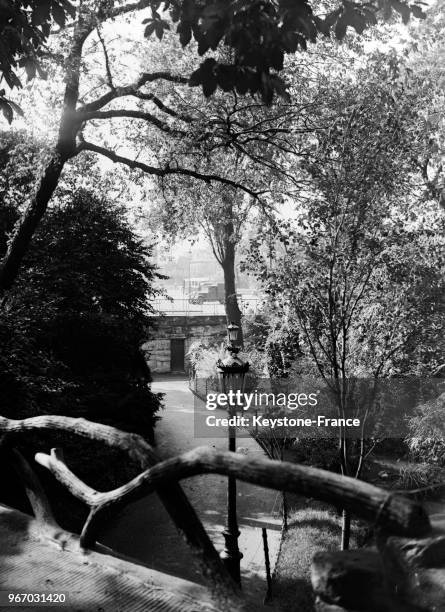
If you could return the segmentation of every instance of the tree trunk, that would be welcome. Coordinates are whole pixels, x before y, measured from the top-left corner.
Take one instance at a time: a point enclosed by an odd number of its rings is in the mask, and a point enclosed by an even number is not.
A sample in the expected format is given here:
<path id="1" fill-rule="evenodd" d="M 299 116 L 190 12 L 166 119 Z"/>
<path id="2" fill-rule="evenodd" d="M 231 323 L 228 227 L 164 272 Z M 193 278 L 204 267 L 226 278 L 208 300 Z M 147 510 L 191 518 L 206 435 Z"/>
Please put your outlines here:
<path id="1" fill-rule="evenodd" d="M 39 186 L 35 195 L 31 201 L 17 227 L 3 260 L 0 265 L 0 295 L 11 288 L 18 274 L 21 264 L 40 221 L 45 213 L 48 204 L 57 186 L 65 161 L 60 155 L 55 154 L 49 163 L 41 179 Z"/>
<path id="2" fill-rule="evenodd" d="M 76 154 L 76 139 L 80 124 L 79 119 L 76 115 L 76 107 L 79 95 L 79 88 L 80 70 L 83 44 L 94 26 L 91 20 L 85 22 L 82 14 L 80 15 L 75 27 L 69 53 L 66 61 L 64 102 L 63 111 L 60 122 L 58 137 L 53 156 L 44 171 L 35 194 L 16 228 L 5 255 L 0 264 L 0 295 L 4 294 L 7 290 L 11 288 L 17 276 L 24 257 L 28 249 L 34 234 L 41 220 L 47 209 L 48 204 L 57 186 L 64 166 L 67 160 Z"/>
<path id="3" fill-rule="evenodd" d="M 225 257 L 221 264 L 223 269 L 225 294 L 225 308 L 227 320 L 228 323 L 232 322 L 239 326 L 240 330 L 238 338 L 238 344 L 243 347 L 243 336 L 241 322 L 241 313 L 238 302 L 236 293 L 235 270 L 235 244 L 231 238 L 227 238 L 225 246 Z"/>

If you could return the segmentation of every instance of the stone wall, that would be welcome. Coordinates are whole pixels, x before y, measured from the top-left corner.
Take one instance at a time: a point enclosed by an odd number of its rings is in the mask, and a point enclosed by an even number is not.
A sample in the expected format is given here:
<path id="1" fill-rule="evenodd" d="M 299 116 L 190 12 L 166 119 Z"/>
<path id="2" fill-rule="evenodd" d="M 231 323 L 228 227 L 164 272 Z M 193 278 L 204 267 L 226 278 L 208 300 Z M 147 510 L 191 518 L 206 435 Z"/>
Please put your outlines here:
<path id="1" fill-rule="evenodd" d="M 192 343 L 205 340 L 211 342 L 222 342 L 226 336 L 226 317 L 222 315 L 197 315 L 195 316 L 167 316 L 154 319 L 154 327 L 149 330 L 152 338 L 143 344 L 142 348 L 147 357 L 147 362 L 152 372 L 159 373 L 166 373 L 171 371 L 171 339 L 184 339 L 185 363 L 185 371 L 189 370 L 188 365 L 187 353 Z"/>
<path id="2" fill-rule="evenodd" d="M 432 532 L 423 538 L 403 538 L 381 534 L 378 540 L 378 547 L 372 550 L 363 549 L 352 551 L 319 553 L 315 555 L 312 567 L 312 583 L 316 599 L 316 612 L 445 612 L 445 525 L 440 521 L 432 521 Z"/>

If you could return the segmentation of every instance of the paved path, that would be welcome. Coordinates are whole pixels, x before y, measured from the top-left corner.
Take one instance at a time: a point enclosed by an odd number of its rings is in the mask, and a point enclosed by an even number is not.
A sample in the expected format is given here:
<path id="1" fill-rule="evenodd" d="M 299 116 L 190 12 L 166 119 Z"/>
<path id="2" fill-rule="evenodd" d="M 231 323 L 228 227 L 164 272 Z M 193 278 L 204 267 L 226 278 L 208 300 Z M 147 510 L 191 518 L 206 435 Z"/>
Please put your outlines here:
<path id="1" fill-rule="evenodd" d="M 186 579 L 202 582 L 200 572 L 193 564 L 188 547 L 180 538 L 157 496 L 152 495 L 125 508 L 122 514 L 110 527 L 104 540 L 105 544 L 121 553 L 139 559 L 155 569 Z M 273 568 L 279 545 L 281 524 L 279 511 L 281 495 L 277 492 L 238 481 L 238 518 L 241 534 L 239 541 L 240 549 L 244 556 L 241 562 L 243 589 L 260 601 L 265 593 L 265 577 L 261 527 L 268 527 L 271 562 Z M 165 408 L 156 429 L 157 451 L 163 459 L 198 446 L 207 445 L 226 449 L 228 440 L 194 438 L 194 424 L 193 415 L 195 398 L 188 388 L 187 380 L 164 377 L 153 384 L 153 391 L 165 393 Z M 222 532 L 226 516 L 226 502 L 227 480 L 223 475 L 203 475 L 182 482 L 185 491 L 199 515 L 218 550 L 223 548 Z M 264 453 L 252 438 L 244 438 L 239 441 L 238 450 L 251 456 Z"/>

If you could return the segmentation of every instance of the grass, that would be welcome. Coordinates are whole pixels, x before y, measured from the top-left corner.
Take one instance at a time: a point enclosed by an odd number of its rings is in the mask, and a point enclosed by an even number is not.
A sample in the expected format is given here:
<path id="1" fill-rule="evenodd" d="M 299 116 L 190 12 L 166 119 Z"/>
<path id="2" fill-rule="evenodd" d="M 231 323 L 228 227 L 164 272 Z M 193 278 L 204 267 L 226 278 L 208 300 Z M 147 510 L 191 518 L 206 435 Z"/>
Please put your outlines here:
<path id="1" fill-rule="evenodd" d="M 288 530 L 284 534 L 274 574 L 272 591 L 273 601 L 283 612 L 314 612 L 314 599 L 310 579 L 312 558 L 317 551 L 338 550 L 340 545 L 341 529 L 341 516 L 335 510 L 320 502 L 298 498 L 292 501 L 294 507 L 290 513 Z M 362 535 L 360 526 L 354 522 L 352 527 L 351 548 L 356 546 L 356 542 Z"/>

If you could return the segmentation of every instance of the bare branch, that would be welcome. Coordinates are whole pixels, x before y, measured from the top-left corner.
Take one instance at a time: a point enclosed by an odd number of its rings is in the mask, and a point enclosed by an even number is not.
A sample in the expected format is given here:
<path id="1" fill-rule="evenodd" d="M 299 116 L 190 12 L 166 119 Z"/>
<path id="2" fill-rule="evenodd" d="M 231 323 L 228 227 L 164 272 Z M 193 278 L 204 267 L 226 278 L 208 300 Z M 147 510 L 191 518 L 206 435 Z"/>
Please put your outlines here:
<path id="1" fill-rule="evenodd" d="M 172 167 L 168 165 L 163 168 L 152 166 L 142 162 L 123 157 L 105 148 L 83 140 L 78 147 L 77 152 L 85 151 L 91 151 L 104 156 L 116 163 L 121 163 L 133 169 L 138 169 L 146 173 L 160 177 L 172 175 L 177 175 L 188 176 L 209 183 L 216 182 L 242 190 L 257 199 L 266 191 L 256 192 L 242 184 L 227 178 L 214 174 L 209 174 L 203 173 L 190 169 L 179 167 Z"/>
<path id="2" fill-rule="evenodd" d="M 100 27 L 97 27 L 96 29 L 98 36 L 100 42 L 103 50 L 107 77 L 108 84 L 111 90 L 115 90 L 111 69 L 109 57 L 105 42 L 100 30 Z"/>
<path id="3" fill-rule="evenodd" d="M 113 100 L 117 98 L 128 96 L 136 95 L 140 92 L 138 90 L 146 84 L 152 82 L 159 80 L 165 80 L 173 83 L 182 84 L 188 84 L 188 78 L 177 75 L 173 75 L 169 72 L 163 71 L 159 72 L 149 73 L 144 73 L 132 84 L 115 88 L 94 101 L 86 104 L 80 108 L 80 112 L 90 112 L 99 110 L 105 106 Z"/>
<path id="4" fill-rule="evenodd" d="M 150 6 L 150 0 L 138 0 L 140 1 L 130 3 L 122 6 L 113 8 L 105 13 L 106 18 L 115 18 L 128 13 L 137 11 L 142 10 Z"/>
<path id="5" fill-rule="evenodd" d="M 125 109 L 113 109 L 113 110 L 88 112 L 78 113 L 79 120 L 82 122 L 98 119 L 125 118 L 141 119 L 153 124 L 159 129 L 170 134 L 180 136 L 186 136 L 188 132 L 170 126 L 169 124 L 159 119 L 154 115 L 144 111 Z"/>
<path id="6" fill-rule="evenodd" d="M 90 529 L 107 515 L 131 501 L 142 498 L 162 486 L 171 485 L 181 479 L 203 474 L 214 473 L 232 477 L 260 486 L 302 494 L 342 506 L 353 513 L 394 534 L 417 536 L 427 534 L 431 529 L 427 515 L 421 505 L 406 498 L 392 493 L 359 480 L 316 468 L 298 465 L 285 461 L 251 458 L 232 452 L 223 452 L 205 447 L 201 447 L 160 463 L 147 470 L 125 485 L 109 492 L 89 495 L 94 510 L 89 525 Z M 76 478 L 65 465 L 60 463 L 54 455 L 46 456 L 38 454 L 35 459 L 45 466 L 76 495 L 84 500 L 85 490 L 76 486 Z"/>
<path id="7" fill-rule="evenodd" d="M 132 95 L 142 100 L 152 101 L 159 109 L 168 114 L 185 122 L 190 123 L 194 121 L 193 117 L 189 115 L 183 115 L 174 110 L 167 106 L 156 96 L 152 93 L 146 93 L 137 91 Z"/>

